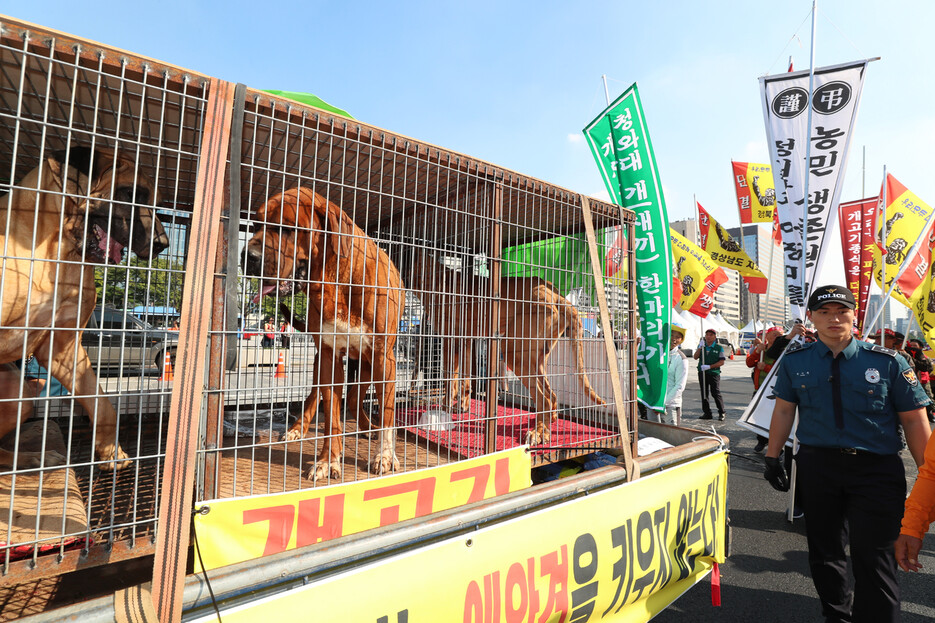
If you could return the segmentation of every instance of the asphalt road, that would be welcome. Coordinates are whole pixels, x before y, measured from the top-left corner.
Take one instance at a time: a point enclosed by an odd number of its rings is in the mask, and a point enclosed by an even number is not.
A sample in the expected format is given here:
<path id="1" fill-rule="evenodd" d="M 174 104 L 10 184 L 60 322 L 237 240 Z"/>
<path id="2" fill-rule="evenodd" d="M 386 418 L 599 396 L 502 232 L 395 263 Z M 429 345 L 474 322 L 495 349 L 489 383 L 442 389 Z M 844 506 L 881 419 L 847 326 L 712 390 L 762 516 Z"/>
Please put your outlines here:
<path id="1" fill-rule="evenodd" d="M 700 392 L 696 373 L 692 367 L 683 402 L 683 427 L 715 429 L 730 439 L 731 456 L 728 483 L 728 517 L 732 528 L 729 557 L 721 567 L 721 607 L 712 606 L 710 578 L 707 578 L 689 590 L 653 620 L 660 622 L 754 621 L 758 623 L 822 621 L 820 606 L 808 569 L 804 518 L 789 523 L 785 517 L 786 494 L 775 492 L 763 478 L 763 454 L 753 452 L 756 436 L 736 423 L 752 396 L 752 380 L 740 356 L 725 365 L 721 385 L 727 416 L 724 422 L 696 419 L 701 415 Z M 920 561 L 926 567 L 922 572 L 911 574 L 900 571 L 901 579 L 903 623 L 918 623 L 935 620 L 935 535 L 931 532 L 926 536 Z M 916 468 L 908 452 L 903 451 L 909 485 L 915 481 Z"/>

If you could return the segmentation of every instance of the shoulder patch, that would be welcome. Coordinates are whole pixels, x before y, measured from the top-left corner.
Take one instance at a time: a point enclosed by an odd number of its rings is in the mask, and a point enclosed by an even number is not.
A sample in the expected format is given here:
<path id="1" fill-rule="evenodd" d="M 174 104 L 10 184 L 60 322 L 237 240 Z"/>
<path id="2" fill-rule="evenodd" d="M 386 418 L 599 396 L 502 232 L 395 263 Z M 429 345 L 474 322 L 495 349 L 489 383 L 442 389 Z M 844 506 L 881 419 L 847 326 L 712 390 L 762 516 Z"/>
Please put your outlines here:
<path id="1" fill-rule="evenodd" d="M 789 354 L 807 349 L 811 343 L 799 342 L 791 342 L 787 347 L 785 351 L 786 354 Z"/>
<path id="2" fill-rule="evenodd" d="M 872 344 L 874 345 L 870 345 L 870 349 L 872 352 L 876 352 L 888 355 L 892 357 L 896 357 L 898 353 L 895 350 L 884 347 L 880 345 Z"/>
<path id="3" fill-rule="evenodd" d="M 918 386 L 918 380 L 914 372 L 911 368 L 907 368 L 906 370 L 902 371 L 902 375 L 904 379 L 908 382 L 910 386 Z"/>

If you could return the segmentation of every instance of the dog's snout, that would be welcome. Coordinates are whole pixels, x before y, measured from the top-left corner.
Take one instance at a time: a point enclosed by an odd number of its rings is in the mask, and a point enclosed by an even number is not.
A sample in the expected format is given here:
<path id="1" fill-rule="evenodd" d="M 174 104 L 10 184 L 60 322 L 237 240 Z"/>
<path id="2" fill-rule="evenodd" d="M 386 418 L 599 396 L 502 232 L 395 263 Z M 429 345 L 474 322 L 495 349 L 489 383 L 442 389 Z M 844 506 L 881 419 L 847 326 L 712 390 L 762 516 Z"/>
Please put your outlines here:
<path id="1" fill-rule="evenodd" d="M 308 260 L 302 260 L 296 261 L 296 269 L 295 276 L 296 280 L 300 281 L 304 281 L 308 278 L 309 268 L 309 264 Z"/>
<path id="2" fill-rule="evenodd" d="M 166 233 L 164 231 L 160 233 L 162 234 L 156 236 L 153 241 L 152 248 L 152 255 L 157 256 L 163 251 L 169 247 L 169 239 Z"/>
<path id="3" fill-rule="evenodd" d="M 245 267 L 245 274 L 250 275 L 260 275 L 262 272 L 262 252 L 249 244 L 246 249 Z"/>

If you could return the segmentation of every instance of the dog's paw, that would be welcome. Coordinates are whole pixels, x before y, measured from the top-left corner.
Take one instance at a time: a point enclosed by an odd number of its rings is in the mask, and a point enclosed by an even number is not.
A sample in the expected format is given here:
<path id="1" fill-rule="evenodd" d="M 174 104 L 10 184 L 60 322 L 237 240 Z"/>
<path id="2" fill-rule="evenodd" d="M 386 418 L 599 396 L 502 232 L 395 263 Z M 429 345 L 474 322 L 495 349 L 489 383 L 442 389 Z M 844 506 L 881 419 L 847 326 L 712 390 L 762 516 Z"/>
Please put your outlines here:
<path id="1" fill-rule="evenodd" d="M 538 427 L 527 431 L 526 442 L 529 445 L 536 445 L 548 443 L 550 441 L 551 435 L 548 428 L 541 429 Z"/>
<path id="2" fill-rule="evenodd" d="M 309 470 L 307 478 L 315 482 L 329 478 L 338 479 L 342 478 L 342 467 L 339 461 L 317 461 Z"/>
<path id="3" fill-rule="evenodd" d="M 301 430 L 296 428 L 292 428 L 285 433 L 282 440 L 289 441 L 294 441 L 301 440 L 303 437 Z"/>
<path id="4" fill-rule="evenodd" d="M 400 465 L 395 453 L 389 450 L 385 450 L 377 457 L 373 461 L 370 466 L 371 472 L 377 475 L 386 474 L 392 472 L 396 472 L 400 470 Z"/>
<path id="5" fill-rule="evenodd" d="M 127 454 L 118 445 L 110 444 L 105 444 L 97 447 L 97 453 L 98 460 L 102 462 L 97 467 L 104 471 L 121 470 L 129 466 L 131 462 Z"/>

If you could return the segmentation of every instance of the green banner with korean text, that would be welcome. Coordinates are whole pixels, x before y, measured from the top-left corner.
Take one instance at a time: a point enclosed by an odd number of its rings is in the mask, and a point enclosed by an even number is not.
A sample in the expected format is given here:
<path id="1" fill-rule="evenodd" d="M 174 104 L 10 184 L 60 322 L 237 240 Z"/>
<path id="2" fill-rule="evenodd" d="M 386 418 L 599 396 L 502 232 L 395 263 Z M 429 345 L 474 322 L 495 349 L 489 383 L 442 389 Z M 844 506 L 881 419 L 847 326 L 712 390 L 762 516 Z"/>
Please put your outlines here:
<path id="1" fill-rule="evenodd" d="M 583 130 L 612 201 L 634 212 L 636 216 L 634 248 L 638 299 L 637 304 L 640 321 L 640 338 L 637 364 L 639 400 L 658 411 L 664 409 L 667 382 L 672 278 L 672 255 L 668 233 L 669 229 L 661 182 L 636 84 L 634 83 Z"/>

